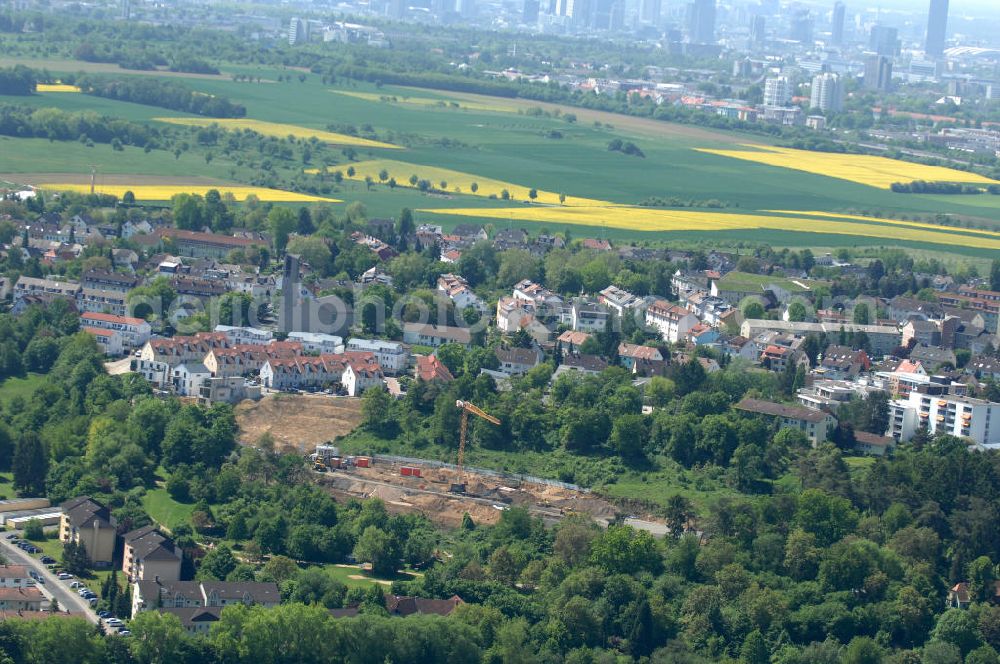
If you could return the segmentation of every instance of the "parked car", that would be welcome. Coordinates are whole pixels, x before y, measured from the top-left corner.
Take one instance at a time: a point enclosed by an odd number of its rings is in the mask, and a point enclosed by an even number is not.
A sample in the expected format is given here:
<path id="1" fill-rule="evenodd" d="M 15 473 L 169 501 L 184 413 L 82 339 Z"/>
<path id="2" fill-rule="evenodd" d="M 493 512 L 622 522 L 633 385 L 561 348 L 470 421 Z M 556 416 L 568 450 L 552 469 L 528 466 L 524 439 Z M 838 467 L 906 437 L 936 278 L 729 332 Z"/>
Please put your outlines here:
<path id="1" fill-rule="evenodd" d="M 70 585 L 70 588 L 77 589 L 79 589 L 85 587 L 85 584 L 81 582 L 77 581 L 73 581 Z M 71 578 L 71 577 L 67 575 L 67 578 Z M 60 575 L 61 579 L 63 575 Z"/>
<path id="2" fill-rule="evenodd" d="M 65 572 L 60 572 L 57 577 L 61 580 L 68 580 L 73 578 L 73 575 L 70 574 Z"/>
<path id="3" fill-rule="evenodd" d="M 108 626 L 117 627 L 122 626 L 123 622 L 117 618 L 113 617 L 105 620 L 105 622 Z"/>
<path id="4" fill-rule="evenodd" d="M 103 620 L 112 617 L 110 612 L 105 610 L 106 611 L 101 611 L 98 613 L 98 617 Z"/>
<path id="5" fill-rule="evenodd" d="M 7 541 L 8 540 L 15 541 L 19 538 L 18 537 L 15 533 L 11 533 L 6 536 Z"/>
<path id="6" fill-rule="evenodd" d="M 127 629 L 123 628 L 118 631 L 119 636 L 130 636 L 131 632 Z"/>
<path id="7" fill-rule="evenodd" d="M 57 563 L 55 562 L 57 561 L 49 556 L 45 555 L 40 558 L 40 562 L 47 565 L 51 565 Z"/>

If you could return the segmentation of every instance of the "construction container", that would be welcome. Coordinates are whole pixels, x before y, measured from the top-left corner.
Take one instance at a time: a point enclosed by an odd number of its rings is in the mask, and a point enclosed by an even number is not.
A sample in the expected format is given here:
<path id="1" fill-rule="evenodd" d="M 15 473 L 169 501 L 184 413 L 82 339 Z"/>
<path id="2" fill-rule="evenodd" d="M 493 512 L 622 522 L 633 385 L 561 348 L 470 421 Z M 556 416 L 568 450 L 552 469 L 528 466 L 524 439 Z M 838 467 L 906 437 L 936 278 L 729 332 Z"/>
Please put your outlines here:
<path id="1" fill-rule="evenodd" d="M 356 457 L 355 461 L 355 465 L 360 468 L 369 468 L 371 465 L 371 459 L 368 457 Z"/>
<path id="2" fill-rule="evenodd" d="M 408 477 L 421 477 L 421 469 L 417 467 L 407 466 L 402 466 L 400 470 L 400 475 Z"/>

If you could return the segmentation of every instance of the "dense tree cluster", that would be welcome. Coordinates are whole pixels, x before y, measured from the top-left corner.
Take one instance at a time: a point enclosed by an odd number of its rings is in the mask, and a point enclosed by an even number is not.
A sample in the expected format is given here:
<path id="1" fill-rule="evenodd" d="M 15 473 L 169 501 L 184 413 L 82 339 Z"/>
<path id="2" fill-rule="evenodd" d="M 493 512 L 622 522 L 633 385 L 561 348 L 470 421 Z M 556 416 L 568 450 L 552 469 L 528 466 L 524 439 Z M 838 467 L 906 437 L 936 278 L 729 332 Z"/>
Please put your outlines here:
<path id="1" fill-rule="evenodd" d="M 0 95 L 23 96 L 30 95 L 35 92 L 36 80 L 35 73 L 29 68 L 22 65 L 18 65 L 10 68 L 0 68 Z"/>
<path id="2" fill-rule="evenodd" d="M 221 96 L 201 94 L 176 81 L 145 77 L 134 77 L 82 76 L 77 78 L 76 83 L 85 93 L 106 98 L 159 107 L 211 117 L 228 118 L 237 118 L 246 116 L 246 107 Z"/>
<path id="3" fill-rule="evenodd" d="M 160 131 L 154 127 L 87 111 L 69 112 L 53 108 L 38 108 L 8 105 L 0 105 L 0 135 L 19 137 L 31 137 L 65 141 L 92 141 L 98 143 L 115 143 L 140 147 L 155 147 L 163 140 Z"/>

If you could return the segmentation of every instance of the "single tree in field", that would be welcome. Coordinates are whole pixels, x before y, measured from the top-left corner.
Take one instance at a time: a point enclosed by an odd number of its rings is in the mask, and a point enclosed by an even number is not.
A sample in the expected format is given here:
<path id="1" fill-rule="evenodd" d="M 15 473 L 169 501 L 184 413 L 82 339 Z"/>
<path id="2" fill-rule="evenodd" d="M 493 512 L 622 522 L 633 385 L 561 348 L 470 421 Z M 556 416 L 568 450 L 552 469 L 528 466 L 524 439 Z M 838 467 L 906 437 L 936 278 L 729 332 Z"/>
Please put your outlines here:
<path id="1" fill-rule="evenodd" d="M 479 186 L 477 182 L 472 182 L 470 186 L 470 188 L 473 193 L 477 193 L 479 189 Z"/>
<path id="2" fill-rule="evenodd" d="M 566 195 L 564 193 L 560 193 L 559 196 L 559 200 L 560 204 L 564 204 L 566 199 Z"/>
<path id="3" fill-rule="evenodd" d="M 383 182 L 387 181 L 389 177 L 389 172 L 385 169 L 381 169 L 378 175 L 380 181 Z"/>
<path id="4" fill-rule="evenodd" d="M 409 180 L 408 180 L 411 186 L 416 186 L 419 180 L 418 175 L 414 174 L 410 176 Z"/>
<path id="5" fill-rule="evenodd" d="M 537 189 L 533 188 L 529 190 L 529 197 L 533 202 L 537 199 L 538 195 L 538 193 Z"/>

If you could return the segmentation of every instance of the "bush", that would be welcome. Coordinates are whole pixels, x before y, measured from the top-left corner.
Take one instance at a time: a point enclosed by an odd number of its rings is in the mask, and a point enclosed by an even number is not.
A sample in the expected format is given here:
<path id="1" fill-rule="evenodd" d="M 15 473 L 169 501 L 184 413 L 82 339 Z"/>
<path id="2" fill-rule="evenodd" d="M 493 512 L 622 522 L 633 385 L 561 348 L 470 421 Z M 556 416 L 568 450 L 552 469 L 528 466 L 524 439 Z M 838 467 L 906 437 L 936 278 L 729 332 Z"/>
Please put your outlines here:
<path id="1" fill-rule="evenodd" d="M 40 520 L 36 519 L 31 519 L 26 524 L 24 528 L 24 538 L 33 541 L 43 541 L 45 537 L 43 526 Z"/>

